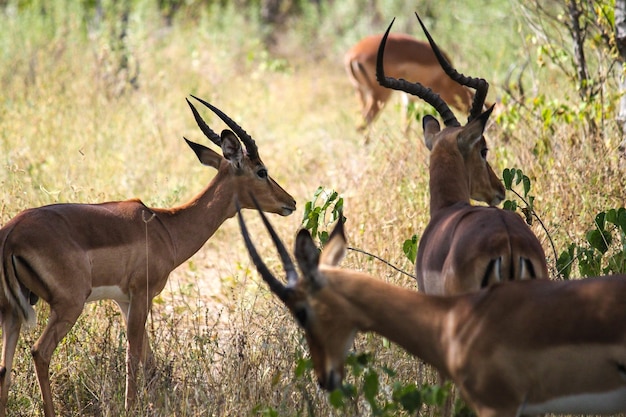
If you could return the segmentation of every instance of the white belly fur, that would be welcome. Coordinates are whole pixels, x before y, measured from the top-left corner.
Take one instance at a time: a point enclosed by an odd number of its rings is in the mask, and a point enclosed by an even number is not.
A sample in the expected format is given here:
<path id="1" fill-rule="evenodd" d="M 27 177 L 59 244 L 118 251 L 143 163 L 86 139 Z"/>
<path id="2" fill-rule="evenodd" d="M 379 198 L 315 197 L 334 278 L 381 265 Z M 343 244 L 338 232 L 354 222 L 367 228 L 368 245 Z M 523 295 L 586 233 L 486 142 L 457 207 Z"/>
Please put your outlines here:
<path id="1" fill-rule="evenodd" d="M 620 388 L 612 391 L 597 393 L 588 393 L 561 397 L 553 399 L 543 403 L 521 405 L 518 415 L 530 415 L 547 413 L 568 414 L 612 414 L 626 411 L 626 385 Z"/>
<path id="2" fill-rule="evenodd" d="M 123 292 L 119 286 L 101 286 L 92 288 L 91 293 L 85 302 L 90 302 L 100 300 L 110 299 L 121 302 L 126 302 L 130 301 L 128 295 Z"/>

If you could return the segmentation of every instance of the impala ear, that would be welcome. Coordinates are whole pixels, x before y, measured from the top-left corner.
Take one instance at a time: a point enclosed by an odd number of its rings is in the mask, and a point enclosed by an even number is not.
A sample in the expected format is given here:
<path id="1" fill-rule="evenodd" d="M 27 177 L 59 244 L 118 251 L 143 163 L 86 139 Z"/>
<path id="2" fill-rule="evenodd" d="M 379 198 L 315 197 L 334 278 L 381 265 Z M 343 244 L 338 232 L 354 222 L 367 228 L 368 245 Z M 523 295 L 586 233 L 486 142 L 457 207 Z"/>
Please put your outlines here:
<path id="1" fill-rule="evenodd" d="M 241 143 L 232 131 L 226 129 L 221 132 L 221 146 L 224 157 L 230 162 L 238 169 L 242 167 L 243 153 Z"/>
<path id="2" fill-rule="evenodd" d="M 321 253 L 320 264 L 331 266 L 337 266 L 345 256 L 347 244 L 344 231 L 344 219 L 341 214 L 340 217 L 328 240 Z"/>
<path id="3" fill-rule="evenodd" d="M 184 138 L 186 142 L 196 154 L 199 160 L 203 165 L 210 166 L 218 170 L 220 162 L 224 159 L 220 155 L 211 149 L 204 146 L 188 140 L 187 138 Z"/>
<path id="4" fill-rule="evenodd" d="M 486 124 L 494 106 L 492 105 L 489 109 L 467 124 L 459 134 L 457 138 L 459 148 L 464 153 L 469 152 L 478 141 L 482 139 Z"/>
<path id="5" fill-rule="evenodd" d="M 326 283 L 325 277 L 319 272 L 320 253 L 307 229 L 301 229 L 298 233 L 296 238 L 294 251 L 296 259 L 305 279 L 311 284 L 313 289 L 321 289 Z"/>
<path id="6" fill-rule="evenodd" d="M 426 115 L 423 119 L 422 123 L 424 132 L 424 140 L 426 145 L 429 150 L 432 150 L 434 143 L 434 136 L 441 131 L 440 125 L 436 118 L 430 115 Z"/>

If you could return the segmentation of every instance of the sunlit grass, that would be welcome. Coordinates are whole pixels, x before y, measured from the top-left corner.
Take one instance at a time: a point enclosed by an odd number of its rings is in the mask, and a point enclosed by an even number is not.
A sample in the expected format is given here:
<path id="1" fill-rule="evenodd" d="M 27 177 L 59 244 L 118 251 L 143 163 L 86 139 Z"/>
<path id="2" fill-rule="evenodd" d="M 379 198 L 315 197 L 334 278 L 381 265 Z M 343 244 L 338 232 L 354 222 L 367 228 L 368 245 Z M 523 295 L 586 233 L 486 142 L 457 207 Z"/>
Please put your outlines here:
<path id="1" fill-rule="evenodd" d="M 406 137 L 401 131 L 397 100 L 392 100 L 369 132 L 369 141 L 355 131 L 358 115 L 357 102 L 341 68 L 341 52 L 359 35 L 383 29 L 394 14 L 403 13 L 397 27 L 418 34 L 412 10 L 393 9 L 376 28 L 357 19 L 347 9 L 319 27 L 323 39 L 314 40 L 306 35 L 314 22 L 292 22 L 297 31 L 280 37 L 275 56 L 263 48 L 258 32 L 233 11 L 218 19 L 216 10 L 205 11 L 196 21 L 182 18 L 173 28 L 162 28 L 148 5 L 134 15 L 129 45 L 139 69 L 138 88 L 119 94 L 121 82 L 109 67 L 115 59 L 102 32 L 87 38 L 79 29 L 84 22 L 70 14 L 55 21 L 60 27 L 52 30 L 35 15 L 1 15 L 0 110 L 0 221 L 4 223 L 24 208 L 59 202 L 96 202 L 140 197 L 148 205 L 163 207 L 179 204 L 194 196 L 214 176 L 211 169 L 201 166 L 182 138 L 205 142 L 184 100 L 191 93 L 211 101 L 240 123 L 255 139 L 272 176 L 296 198 L 299 210 L 291 217 L 270 219 L 290 247 L 301 220 L 303 206 L 320 184 L 339 191 L 344 199 L 349 243 L 389 260 L 411 274 L 413 267 L 402 253 L 402 241 L 422 231 L 428 220 L 428 152 L 422 142 L 420 123 L 415 121 Z M 168 416 L 249 415 L 256 405 L 271 406 L 282 415 L 330 415 L 334 413 L 312 379 L 298 382 L 293 375 L 297 357 L 307 356 L 305 341 L 284 308 L 272 297 L 252 269 L 235 221 L 227 221 L 199 253 L 175 271 L 161 296 L 157 297 L 148 326 L 159 369 L 139 398 L 142 415 Z M 496 125 L 489 130 L 490 160 L 497 173 L 510 166 L 520 167 L 532 179 L 536 207 L 558 249 L 583 237 L 596 212 L 624 204 L 624 170 L 613 151 L 617 138 L 609 138 L 605 150 L 599 152 L 581 138 L 583 134 L 564 124 L 550 136 L 551 150 L 539 156 L 533 149 L 546 136 L 534 122 L 525 122 L 510 140 L 505 140 Z M 56 351 L 51 368 L 55 403 L 59 415 L 123 415 L 126 336 L 122 320 L 111 302 L 88 305 L 76 326 Z M 476 9 L 458 21 L 450 17 L 436 23 L 434 32 L 460 66 L 492 80 L 494 94 L 510 59 L 521 52 L 511 50 L 516 35 L 507 32 L 502 10 L 493 7 L 485 10 L 492 26 L 468 24 L 477 20 Z M 15 362 L 9 415 L 42 416 L 40 396 L 29 351 L 45 322 L 48 308 L 40 304 L 39 327 L 22 335 Z M 377 359 L 398 370 L 400 379 L 421 382 L 417 360 L 371 334 L 357 339 L 356 349 L 376 351 Z M 414 288 L 416 283 L 375 261 L 350 251 L 343 265 L 366 271 L 387 281 Z M 254 212 L 246 213 L 255 241 L 264 257 L 280 276 L 279 262 Z M 204 116 L 217 132 L 224 126 L 206 110 Z M 547 235 L 535 223 L 534 229 L 548 252 Z M 552 83 L 545 83 L 544 94 L 562 95 Z M 346 31 L 343 15 L 358 21 Z M 336 27 L 345 29 L 345 36 L 336 35 Z M 479 53 L 489 45 L 492 56 Z"/>

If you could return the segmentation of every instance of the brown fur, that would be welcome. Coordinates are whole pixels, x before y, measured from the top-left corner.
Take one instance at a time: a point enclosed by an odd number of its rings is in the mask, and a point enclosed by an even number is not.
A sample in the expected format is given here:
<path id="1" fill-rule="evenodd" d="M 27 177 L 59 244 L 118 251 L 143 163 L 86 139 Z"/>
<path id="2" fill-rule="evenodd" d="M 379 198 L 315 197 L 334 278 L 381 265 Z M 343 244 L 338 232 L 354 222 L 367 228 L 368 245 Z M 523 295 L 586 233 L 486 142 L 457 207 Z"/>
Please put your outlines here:
<path id="1" fill-rule="evenodd" d="M 333 232 L 321 255 L 308 232 L 303 230 L 297 235 L 295 254 L 303 276 L 292 278 L 284 290 L 290 293 L 284 302 L 304 328 L 318 381 L 323 389 L 330 390 L 338 388 L 342 382 L 345 357 L 357 331 L 374 332 L 385 337 L 436 368 L 444 376 L 452 379 L 469 405 L 482 417 L 511 417 L 523 414 L 547 413 L 596 414 L 626 412 L 626 279 L 624 275 L 569 281 L 531 280 L 492 285 L 480 291 L 456 296 L 433 296 L 391 285 L 360 272 L 337 267 L 347 247 L 341 221 Z M 253 255 L 253 260 L 266 281 L 277 281 L 268 271 L 263 272 L 264 263 Z M 585 394 L 589 396 L 567 404 L 561 399 Z M 611 399 L 596 397 L 601 393 L 612 395 Z M 251 254 L 255 251 L 251 243 L 247 244 Z M 248 235 L 242 224 L 242 234 Z"/>
<path id="2" fill-rule="evenodd" d="M 438 93 L 445 101 L 466 114 L 471 105 L 472 93 L 464 87 L 451 80 L 440 67 L 434 54 L 429 44 L 404 34 L 389 34 L 385 51 L 384 64 L 387 75 L 396 78 L 402 78 L 412 82 L 418 82 Z M 364 129 L 372 123 L 391 96 L 392 90 L 379 85 L 376 79 L 376 56 L 382 35 L 373 35 L 364 38 L 352 47 L 344 56 L 344 65 L 349 79 L 356 91 L 362 106 L 362 115 L 365 121 L 358 129 Z"/>

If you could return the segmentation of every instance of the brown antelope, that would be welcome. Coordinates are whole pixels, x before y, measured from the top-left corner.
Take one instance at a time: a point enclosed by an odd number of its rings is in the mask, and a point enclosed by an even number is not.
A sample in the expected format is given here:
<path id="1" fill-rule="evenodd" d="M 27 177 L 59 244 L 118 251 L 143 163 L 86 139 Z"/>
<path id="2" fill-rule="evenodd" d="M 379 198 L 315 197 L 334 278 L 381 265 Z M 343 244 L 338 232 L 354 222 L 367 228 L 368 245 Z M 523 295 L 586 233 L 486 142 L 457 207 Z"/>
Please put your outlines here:
<path id="1" fill-rule="evenodd" d="M 387 52 L 384 59 L 384 65 L 390 76 L 420 83 L 431 88 L 457 109 L 465 113 L 470 109 L 472 98 L 471 92 L 463 86 L 451 80 L 441 68 L 433 51 L 429 44 L 405 34 L 389 34 L 387 41 Z M 357 93 L 362 106 L 362 114 L 364 121 L 357 129 L 361 130 L 367 128 L 375 119 L 391 95 L 392 91 L 378 84 L 376 80 L 376 58 L 382 35 L 373 35 L 364 38 L 352 47 L 344 56 L 344 65 L 349 79 Z M 403 100 L 412 98 L 404 94 Z"/>
<path id="2" fill-rule="evenodd" d="M 529 280 L 491 286 L 476 292 L 454 296 L 433 296 L 385 283 L 361 272 L 337 267 L 347 251 L 342 221 L 338 222 L 321 254 L 307 231 L 302 229 L 296 237 L 295 256 L 302 273 L 300 278 L 283 244 L 261 211 L 261 216 L 274 241 L 286 272 L 287 286 L 273 276 L 260 257 L 251 241 L 240 211 L 240 228 L 253 263 L 274 294 L 284 303 L 304 330 L 319 385 L 329 391 L 339 388 L 343 379 L 345 358 L 357 332 L 376 332 L 438 369 L 440 373 L 453 380 L 464 398 L 480 417 L 510 417 L 543 413 L 606 414 L 626 411 L 626 275 L 567 281 Z"/>
<path id="3" fill-rule="evenodd" d="M 87 302 L 105 299 L 113 299 L 120 308 L 126 324 L 128 339 L 127 352 L 126 409 L 131 408 L 137 393 L 136 378 L 140 362 L 148 372 L 154 366 L 145 326 L 153 298 L 163 290 L 170 272 L 197 252 L 225 220 L 235 215 L 235 198 L 245 207 L 252 207 L 249 193 L 254 192 L 263 210 L 287 216 L 297 208 L 294 199 L 272 179 L 260 158 L 255 142 L 239 125 L 218 109 L 197 97 L 231 128 L 218 135 L 204 122 L 193 105 L 187 101 L 200 128 L 210 141 L 221 148 L 223 156 L 204 146 L 185 139 L 202 164 L 215 168 L 218 173 L 207 187 L 189 202 L 174 208 L 148 208 L 139 199 L 99 204 L 57 204 L 26 210 L 17 215 L 0 230 L 1 276 L 0 308 L 3 333 L 2 361 L 0 365 L 0 415 L 5 416 L 14 354 L 22 323 L 33 324 L 35 320 L 33 306 L 40 297 L 50 305 L 50 314 L 47 325 L 32 348 L 36 372 L 42 394 L 45 416 L 55 415 L 50 385 L 49 368 L 52 355 L 59 342 L 73 326 Z"/>
<path id="4" fill-rule="evenodd" d="M 445 128 L 441 129 L 438 121 L 430 115 L 424 116 L 423 123 L 425 144 L 430 151 L 430 221 L 420 239 L 416 261 L 416 274 L 419 290 L 431 294 L 456 294 L 476 290 L 492 283 L 519 279 L 548 278 L 548 272 L 543 248 L 537 238 L 518 214 L 494 207 L 504 199 L 505 189 L 487 161 L 487 146 L 483 133 L 493 106 L 481 114 L 489 84 L 484 79 L 470 78 L 459 73 L 447 62 L 416 13 L 419 21 L 442 68 L 455 82 L 477 89 L 468 123 L 462 127 L 444 100 L 430 89 L 418 83 L 411 83 L 385 76 L 383 67 L 386 42 L 393 20 L 381 41 L 377 62 L 377 76 L 380 83 L 386 87 L 401 90 L 421 98 L 434 107 L 444 120 Z M 487 203 L 492 207 L 470 205 L 470 198 Z"/>

